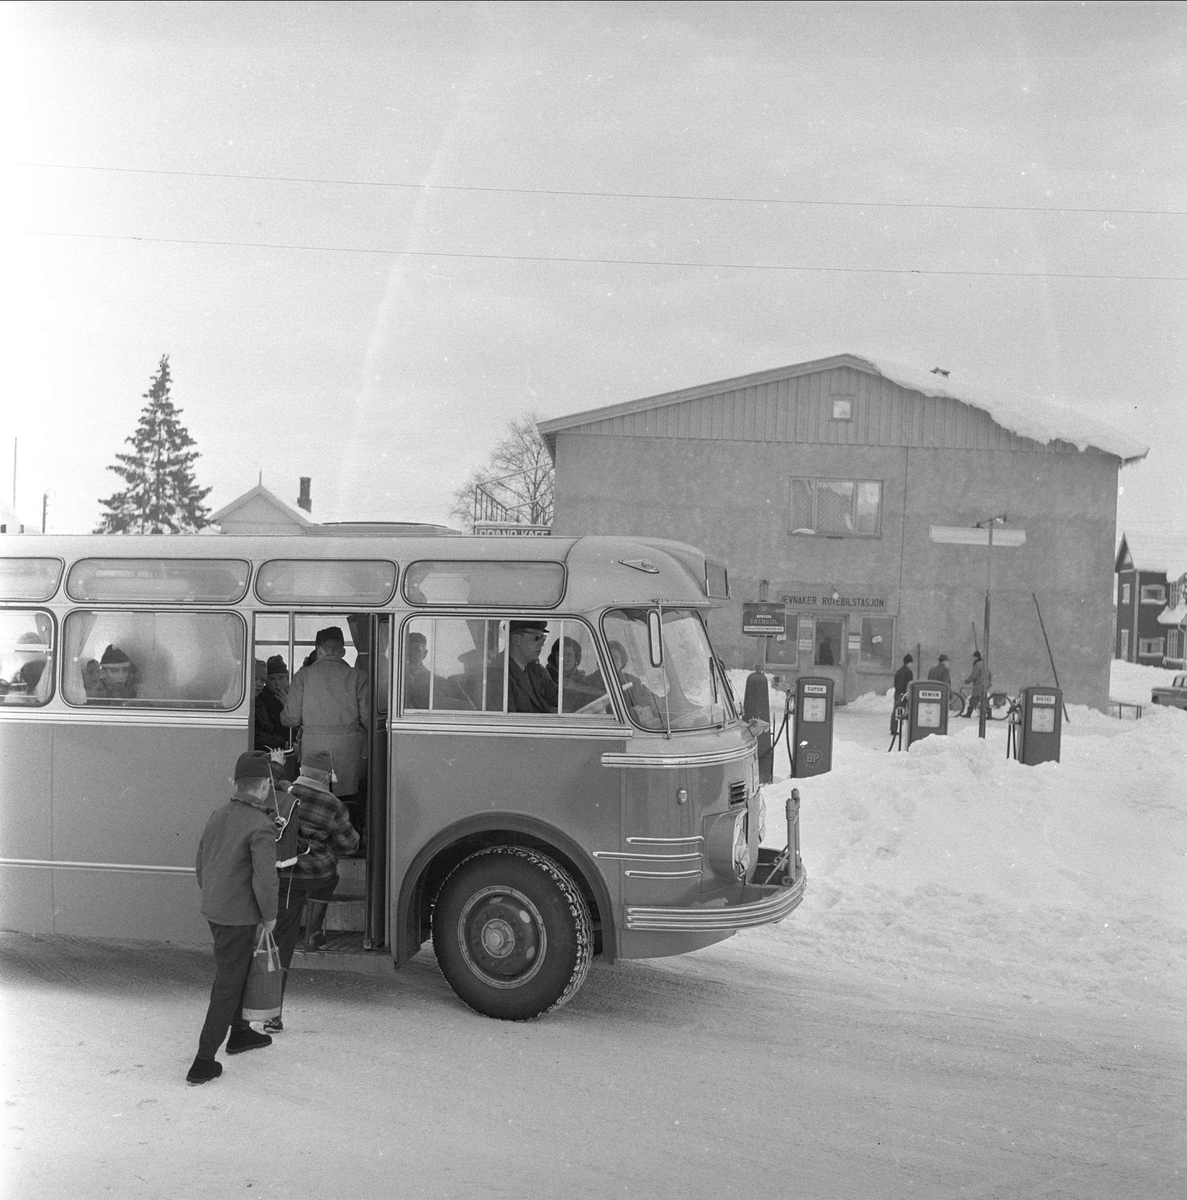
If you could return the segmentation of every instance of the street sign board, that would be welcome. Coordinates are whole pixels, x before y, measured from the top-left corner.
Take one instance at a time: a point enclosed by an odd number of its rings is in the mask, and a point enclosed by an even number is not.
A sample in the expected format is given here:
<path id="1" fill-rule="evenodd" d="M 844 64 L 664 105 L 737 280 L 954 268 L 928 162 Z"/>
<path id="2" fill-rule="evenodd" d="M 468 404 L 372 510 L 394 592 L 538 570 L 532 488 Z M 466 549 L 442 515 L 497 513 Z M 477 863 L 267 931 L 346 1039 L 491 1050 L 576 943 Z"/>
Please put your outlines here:
<path id="1" fill-rule="evenodd" d="M 786 636 L 786 606 L 781 603 L 743 603 L 742 630 L 743 634 L 755 636 Z"/>

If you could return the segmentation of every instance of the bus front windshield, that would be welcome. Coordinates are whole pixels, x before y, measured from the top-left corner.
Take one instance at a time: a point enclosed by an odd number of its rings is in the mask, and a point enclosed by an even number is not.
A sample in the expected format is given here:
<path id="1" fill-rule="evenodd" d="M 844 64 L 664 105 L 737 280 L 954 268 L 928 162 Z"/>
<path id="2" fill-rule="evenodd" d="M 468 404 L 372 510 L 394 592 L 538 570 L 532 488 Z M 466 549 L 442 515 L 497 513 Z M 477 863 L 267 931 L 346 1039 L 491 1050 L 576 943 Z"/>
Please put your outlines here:
<path id="1" fill-rule="evenodd" d="M 735 716 L 728 688 L 713 655 L 701 617 L 691 609 L 666 609 L 662 611 L 663 666 L 651 666 L 647 608 L 612 610 L 605 615 L 603 626 L 617 675 L 626 697 L 629 714 L 635 724 L 647 730 L 704 729 L 722 725 Z"/>

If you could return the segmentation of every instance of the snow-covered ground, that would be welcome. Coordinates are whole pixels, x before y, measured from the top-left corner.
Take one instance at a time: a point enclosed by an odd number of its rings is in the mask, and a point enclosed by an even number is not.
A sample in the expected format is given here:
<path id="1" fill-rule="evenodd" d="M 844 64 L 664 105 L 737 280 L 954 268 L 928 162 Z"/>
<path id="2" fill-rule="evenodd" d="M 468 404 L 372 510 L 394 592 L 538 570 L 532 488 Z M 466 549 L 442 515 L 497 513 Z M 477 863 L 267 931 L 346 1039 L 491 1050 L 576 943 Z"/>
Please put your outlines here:
<path id="1" fill-rule="evenodd" d="M 692 956 L 595 968 L 571 1005 L 538 1023 L 508 1024 L 477 1017 L 453 998 L 426 950 L 399 974 L 295 970 L 286 1007 L 286 1030 L 268 1050 L 226 1060 L 223 1078 L 198 1089 L 183 1085 L 209 989 L 209 949 L 0 936 L 5 1119 L 2 1194 L 19 1198 L 291 1196 L 295 1197 L 715 1197 L 742 1190 L 780 1197 L 926 1200 L 952 1197 L 1170 1200 L 1187 1194 L 1187 1044 L 1182 1033 L 1187 1012 L 1187 712 L 1147 707 L 1143 719 L 1122 721 L 1074 706 L 1064 727 L 1062 761 L 1030 768 L 1005 759 L 1006 726 L 954 720 L 951 735 L 888 754 L 889 699 L 869 696 L 838 710 L 832 773 L 798 781 L 809 889 L 802 907 L 780 926 L 751 930 Z M 1141 704 L 1168 672 L 1116 666 L 1112 696 Z M 767 786 L 773 842 L 791 780 Z M 779 746 L 775 770 L 787 773 L 786 746 Z"/>
<path id="2" fill-rule="evenodd" d="M 832 772 L 800 781 L 802 843 L 810 874 L 810 892 L 794 919 L 763 933 L 784 954 L 805 956 L 931 987 L 948 985 L 986 998 L 1010 995 L 1123 1006 L 1137 1004 L 1187 1009 L 1187 711 L 1149 705 L 1151 687 L 1171 680 L 1173 672 L 1115 662 L 1110 698 L 1144 704 L 1142 720 L 1121 720 L 1073 705 L 1063 726 L 1061 762 L 1028 767 L 1006 757 L 1007 723 L 988 722 L 986 740 L 978 738 L 976 719 L 952 718 L 947 738 L 924 738 L 905 751 L 888 753 L 890 695 L 865 695 L 837 712 Z M 783 803 L 793 783 L 786 780 L 768 786 L 768 842 L 779 838 Z M 776 756 L 776 778 L 788 772 L 785 743 Z M 782 711 L 782 695 L 772 689 L 772 712 Z"/>

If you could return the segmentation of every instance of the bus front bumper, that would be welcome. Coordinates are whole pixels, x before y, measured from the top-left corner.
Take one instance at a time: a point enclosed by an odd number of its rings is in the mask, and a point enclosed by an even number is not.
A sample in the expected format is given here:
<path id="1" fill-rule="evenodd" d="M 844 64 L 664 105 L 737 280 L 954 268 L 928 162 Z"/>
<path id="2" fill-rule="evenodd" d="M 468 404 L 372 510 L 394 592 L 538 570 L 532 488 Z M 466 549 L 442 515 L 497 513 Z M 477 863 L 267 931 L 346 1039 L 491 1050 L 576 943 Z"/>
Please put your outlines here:
<path id="1" fill-rule="evenodd" d="M 677 907 L 627 906 L 625 912 L 626 929 L 632 931 L 653 931 L 682 932 L 694 934 L 731 932 L 740 929 L 775 923 L 784 919 L 803 901 L 806 885 L 806 872 L 797 854 L 794 877 L 770 884 L 751 883 L 740 885 L 736 900 L 724 898 L 697 905 Z M 760 853 L 756 876 L 764 877 L 775 863 L 775 853 L 764 849 Z"/>

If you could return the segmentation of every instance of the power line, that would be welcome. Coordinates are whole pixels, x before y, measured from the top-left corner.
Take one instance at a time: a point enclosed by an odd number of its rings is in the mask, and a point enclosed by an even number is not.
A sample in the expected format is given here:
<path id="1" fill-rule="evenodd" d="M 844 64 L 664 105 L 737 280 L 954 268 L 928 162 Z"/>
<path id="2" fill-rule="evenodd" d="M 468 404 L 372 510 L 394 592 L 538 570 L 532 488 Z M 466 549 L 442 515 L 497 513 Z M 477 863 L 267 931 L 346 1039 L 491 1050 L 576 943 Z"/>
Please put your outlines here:
<path id="1" fill-rule="evenodd" d="M 491 253 L 417 250 L 232 241 L 228 240 L 172 238 L 35 230 L 23 230 L 29 236 L 236 248 L 265 249 L 388 256 L 595 265 L 636 266 L 702 269 L 851 274 L 903 275 L 997 278 L 1058 279 L 1187 282 L 1187 276 L 1165 275 L 1128 275 L 1081 272 L 1031 272 L 952 270 L 921 268 L 842 267 L 780 264 L 603 258 L 597 257 L 499 254 Z"/>
<path id="2" fill-rule="evenodd" d="M 340 179 L 332 178 L 118 167 L 57 163 L 20 162 L 14 165 L 31 168 L 254 181 L 468 193 L 720 203 L 768 206 L 835 207 L 1010 212 L 1160 216 L 1187 216 L 1187 210 L 1130 209 L 1117 207 L 1088 207 L 982 204 L 922 201 L 824 200 L 796 198 L 705 195 L 670 193 L 628 192 L 435 184 L 415 182 Z"/>

